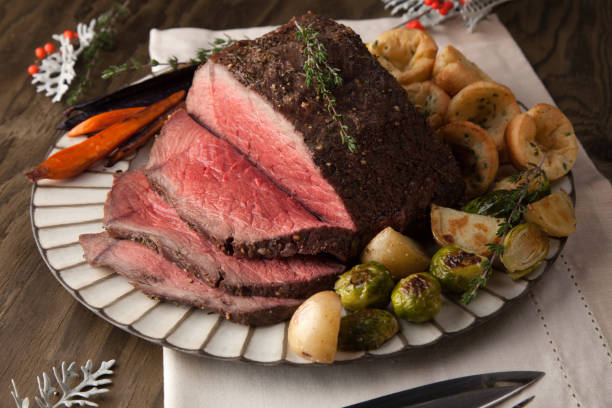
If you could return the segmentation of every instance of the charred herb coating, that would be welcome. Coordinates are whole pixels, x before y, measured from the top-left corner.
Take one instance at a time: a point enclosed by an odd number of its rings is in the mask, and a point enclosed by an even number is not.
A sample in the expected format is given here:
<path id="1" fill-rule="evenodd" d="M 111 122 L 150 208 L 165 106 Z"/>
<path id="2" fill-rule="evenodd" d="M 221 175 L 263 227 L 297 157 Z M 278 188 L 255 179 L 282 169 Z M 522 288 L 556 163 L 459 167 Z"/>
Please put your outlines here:
<path id="1" fill-rule="evenodd" d="M 411 322 L 418 323 L 427 321 L 434 317 L 440 310 L 442 301 L 440 284 L 436 278 L 429 273 L 423 272 L 410 275 L 399 281 L 393 290 L 391 297 L 393 308 L 396 316 Z"/>
<path id="2" fill-rule="evenodd" d="M 358 351 L 376 349 L 381 346 L 398 332 L 399 328 L 399 324 L 396 318 L 388 310 L 374 309 L 363 309 L 345 316 L 341 319 L 340 326 L 338 344 L 339 350 L 348 351 Z"/>
<path id="3" fill-rule="evenodd" d="M 430 273 L 438 279 L 442 287 L 446 290 L 457 293 L 463 292 L 469 289 L 469 284 L 472 279 L 477 277 L 481 274 L 485 267 L 487 260 L 486 258 L 467 251 L 457 245 L 454 244 L 445 246 L 437 251 L 432 258 L 430 265 Z"/>
<path id="4" fill-rule="evenodd" d="M 357 265 L 340 276 L 334 287 L 335 291 L 341 296 L 342 304 L 347 310 L 360 310 L 368 307 L 379 308 L 383 308 L 387 306 L 389 302 L 389 297 L 394 285 L 394 282 L 388 269 L 381 264 L 373 261 L 368 263 Z"/>

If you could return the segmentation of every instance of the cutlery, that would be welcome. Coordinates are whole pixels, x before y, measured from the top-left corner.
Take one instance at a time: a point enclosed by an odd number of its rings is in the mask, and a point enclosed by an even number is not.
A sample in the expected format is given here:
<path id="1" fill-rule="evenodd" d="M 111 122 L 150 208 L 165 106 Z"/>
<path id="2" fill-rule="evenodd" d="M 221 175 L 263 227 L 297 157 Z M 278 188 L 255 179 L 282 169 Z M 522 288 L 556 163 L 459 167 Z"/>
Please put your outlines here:
<path id="1" fill-rule="evenodd" d="M 406 390 L 369 400 L 345 407 L 346 408 L 432 408 L 484 408 L 494 406 L 527 387 L 542 377 L 546 373 L 535 371 L 509 371 L 505 372 L 488 373 L 457 378 L 430 384 Z"/>

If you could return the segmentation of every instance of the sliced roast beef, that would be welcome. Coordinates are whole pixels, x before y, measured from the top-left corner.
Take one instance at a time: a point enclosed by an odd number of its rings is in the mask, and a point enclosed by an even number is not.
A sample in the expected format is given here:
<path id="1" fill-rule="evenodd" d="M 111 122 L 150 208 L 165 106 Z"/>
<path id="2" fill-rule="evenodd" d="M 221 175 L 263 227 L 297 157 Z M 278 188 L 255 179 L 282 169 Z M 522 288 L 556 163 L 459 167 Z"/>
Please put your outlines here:
<path id="1" fill-rule="evenodd" d="M 104 212 L 104 226 L 110 234 L 118 237 L 137 240 L 155 249 L 180 267 L 187 270 L 210 285 L 217 286 L 226 291 L 239 295 L 252 295 L 303 298 L 321 290 L 330 289 L 337 275 L 344 270 L 343 265 L 321 258 L 299 256 L 281 259 L 256 259 L 238 258 L 224 254 L 214 244 L 191 229 L 187 225 L 178 215 L 149 185 L 143 171 L 138 170 L 114 176 L 115 181 L 107 200 Z"/>
<path id="2" fill-rule="evenodd" d="M 318 219 L 283 191 L 227 142 L 216 137 L 197 123 L 183 110 L 179 110 L 169 119 L 152 149 L 146 171 L 149 182 L 176 210 L 180 217 L 200 233 L 210 238 L 235 255 L 274 257 L 325 252 L 343 258 L 353 249 L 351 245 L 352 231 L 330 226 Z"/>
<path id="3" fill-rule="evenodd" d="M 135 287 L 150 296 L 214 311 L 228 319 L 238 323 L 256 326 L 274 324 L 288 319 L 302 301 L 298 299 L 231 295 L 219 289 L 210 287 L 201 281 L 193 278 L 190 274 L 152 250 L 138 243 L 128 240 L 116 240 L 105 233 L 80 235 L 80 241 L 85 253 L 86 260 L 92 265 L 109 267 L 130 280 Z"/>
<path id="4" fill-rule="evenodd" d="M 464 187 L 459 170 L 449 148 L 428 129 L 424 119 L 411 104 L 404 90 L 369 53 L 358 35 L 349 28 L 330 20 L 308 13 L 257 39 L 240 41 L 215 55 L 196 72 L 187 99 L 187 110 L 202 124 L 235 146 L 278 184 L 324 221 L 338 227 L 356 231 L 364 240 L 385 226 L 407 231 L 416 220 L 425 218 L 427 206 L 434 200 L 448 205 L 461 197 Z M 297 24 L 304 28 L 311 25 L 326 48 L 329 63 L 338 69 L 344 84 L 333 89 L 337 112 L 342 115 L 342 123 L 348 127 L 348 134 L 356 140 L 356 152 L 351 152 L 341 140 L 339 124 L 331 118 L 326 101 L 315 93 L 316 82 L 311 88 L 305 85 L 303 48 L 296 36 Z"/>

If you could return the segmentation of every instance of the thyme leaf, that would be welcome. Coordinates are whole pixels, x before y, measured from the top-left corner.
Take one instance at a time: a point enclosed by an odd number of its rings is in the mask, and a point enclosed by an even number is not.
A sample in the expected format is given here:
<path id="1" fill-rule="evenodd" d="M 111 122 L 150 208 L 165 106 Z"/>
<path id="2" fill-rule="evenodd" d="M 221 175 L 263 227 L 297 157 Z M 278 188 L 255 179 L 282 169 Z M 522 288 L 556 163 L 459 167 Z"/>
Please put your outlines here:
<path id="1" fill-rule="evenodd" d="M 462 294 L 461 301 L 463 304 L 467 304 L 474 300 L 478 293 L 479 289 L 485 286 L 492 272 L 492 266 L 496 259 L 503 255 L 505 248 L 503 244 L 504 239 L 509 231 L 515 226 L 519 224 L 526 209 L 524 201 L 528 193 L 529 186 L 534 181 L 539 188 L 543 184 L 544 180 L 544 174 L 542 167 L 545 157 L 542 158 L 539 164 L 529 163 L 527 169 L 511 178 L 513 182 L 521 181 L 517 188 L 510 195 L 509 201 L 514 203 L 512 210 L 506 219 L 500 224 L 496 233 L 500 243 L 491 243 L 485 244 L 491 254 L 488 258 L 480 275 L 470 281 L 468 290 Z"/>
<path id="2" fill-rule="evenodd" d="M 148 68 L 158 66 L 167 66 L 174 70 L 176 70 L 185 65 L 190 65 L 203 64 L 215 53 L 224 49 L 233 44 L 235 40 L 229 37 L 224 38 L 217 38 L 210 43 L 210 48 L 206 48 L 198 49 L 195 57 L 191 58 L 187 61 L 181 62 L 174 56 L 170 58 L 165 62 L 160 62 L 152 58 L 149 62 L 142 62 L 132 59 L 120 65 L 111 65 L 102 72 L 102 79 L 109 79 L 128 71 L 139 71 Z"/>
<path id="3" fill-rule="evenodd" d="M 333 121 L 337 123 L 339 127 L 339 133 L 342 143 L 347 145 L 349 152 L 356 152 L 356 141 L 352 136 L 348 134 L 348 127 L 343 122 L 343 115 L 337 112 L 336 107 L 336 100 L 332 93 L 332 89 L 343 84 L 343 80 L 339 74 L 340 70 L 330 65 L 327 60 L 327 51 L 323 43 L 317 38 L 319 33 L 313 29 L 311 24 L 304 28 L 296 22 L 296 37 L 303 47 L 303 53 L 306 58 L 303 66 L 305 77 L 305 83 L 306 87 L 314 86 L 316 94 L 322 98 L 326 104 L 327 109 Z"/>

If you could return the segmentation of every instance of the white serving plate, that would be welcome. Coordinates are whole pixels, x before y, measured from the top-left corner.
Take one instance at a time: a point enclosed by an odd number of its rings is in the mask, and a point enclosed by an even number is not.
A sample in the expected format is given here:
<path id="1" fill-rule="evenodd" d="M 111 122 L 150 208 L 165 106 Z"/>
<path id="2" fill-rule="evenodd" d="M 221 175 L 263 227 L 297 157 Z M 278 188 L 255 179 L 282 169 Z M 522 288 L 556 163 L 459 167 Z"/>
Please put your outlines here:
<path id="1" fill-rule="evenodd" d="M 143 149 L 135 158 L 119 162 L 111 168 L 106 168 L 100 163 L 77 177 L 65 181 L 42 180 L 32 186 L 31 219 L 34 237 L 41 255 L 51 272 L 70 294 L 90 310 L 105 320 L 129 333 L 159 345 L 195 355 L 230 360 L 237 360 L 262 364 L 313 364 L 291 352 L 287 346 L 287 322 L 267 327 L 247 327 L 230 322 L 215 313 L 151 299 L 133 288 L 124 277 L 107 268 L 92 267 L 84 261 L 82 249 L 78 243 L 78 234 L 102 232 L 103 206 L 111 186 L 113 173 L 137 167 L 147 159 L 149 149 Z M 471 304 L 464 306 L 454 297 L 444 297 L 442 310 L 430 323 L 414 324 L 400 320 L 400 331 L 379 349 L 366 352 L 351 353 L 339 352 L 335 361 L 343 362 L 392 356 L 409 349 L 428 346 L 447 337 L 461 334 L 501 313 L 526 294 L 544 272 L 550 268 L 564 247 L 566 239 L 551 239 L 550 252 L 542 266 L 522 279 L 513 282 L 504 272 L 495 271 L 487 286 Z M 571 173 L 562 179 L 553 183 L 553 191 L 562 188 L 575 200 L 574 181 Z M 62 136 L 48 154 L 82 141 L 83 137 L 69 138 Z"/>

